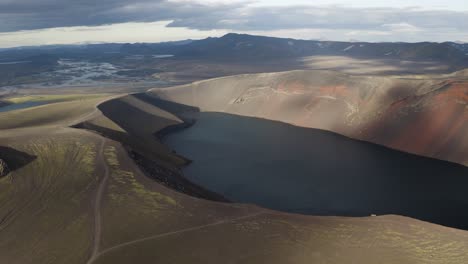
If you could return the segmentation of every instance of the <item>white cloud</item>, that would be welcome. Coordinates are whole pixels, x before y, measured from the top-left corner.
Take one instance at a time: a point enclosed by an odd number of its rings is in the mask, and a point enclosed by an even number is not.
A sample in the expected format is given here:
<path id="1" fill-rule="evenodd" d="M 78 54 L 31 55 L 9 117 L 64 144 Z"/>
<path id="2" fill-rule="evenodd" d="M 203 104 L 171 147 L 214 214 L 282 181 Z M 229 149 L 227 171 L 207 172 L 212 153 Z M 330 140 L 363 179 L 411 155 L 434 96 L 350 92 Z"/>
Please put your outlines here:
<path id="1" fill-rule="evenodd" d="M 402 23 L 384 24 L 381 26 L 384 28 L 391 31 L 396 32 L 420 32 L 424 30 L 420 28 L 410 24 L 403 22 Z"/>
<path id="2" fill-rule="evenodd" d="M 35 30 L 30 30 L 4 33 L 0 33 L 0 48 L 30 45 L 70 44 L 96 42 L 118 42 L 122 43 L 131 42 L 161 42 L 179 40 L 184 40 L 188 38 L 197 39 L 205 38 L 211 36 L 221 36 L 227 33 L 227 31 L 219 30 L 202 31 L 183 28 L 167 28 L 166 25 L 172 21 L 162 21 L 150 23 L 126 23 L 98 26 L 93 26 L 65 27 Z"/>
<path id="3" fill-rule="evenodd" d="M 466 40 L 468 36 L 468 28 L 465 23 L 468 19 L 468 11 L 431 10 L 416 7 L 410 8 L 382 7 L 378 5 L 372 5 L 370 0 L 357 1 L 364 6 L 352 6 L 350 1 L 343 1 L 342 5 L 332 6 L 328 4 L 339 2 L 320 0 L 312 3 L 319 5 L 314 6 L 297 1 L 291 0 L 289 6 L 279 5 L 280 1 L 273 1 L 267 6 L 265 1 L 260 5 L 254 1 L 182 0 L 102 0 L 97 2 L 93 0 L 40 0 L 0 0 L 0 32 L 13 32 L 0 35 L 0 46 L 40 44 L 41 43 L 71 43 L 80 41 L 137 42 L 152 42 L 185 38 L 197 38 L 207 36 L 217 36 L 222 32 L 242 32 L 274 36 L 314 39 L 346 40 L 350 38 L 368 41 L 433 41 Z M 398 6 L 415 4 L 420 2 L 412 1 L 388 0 L 390 4 L 400 1 Z M 138 25 L 129 30 L 128 25 Z M 160 21 L 171 21 L 165 29 L 166 22 Z M 112 26 L 101 26 L 105 24 L 112 24 Z M 427 0 L 433 4 L 435 0 Z M 27 29 L 32 31 L 18 31 Z"/>

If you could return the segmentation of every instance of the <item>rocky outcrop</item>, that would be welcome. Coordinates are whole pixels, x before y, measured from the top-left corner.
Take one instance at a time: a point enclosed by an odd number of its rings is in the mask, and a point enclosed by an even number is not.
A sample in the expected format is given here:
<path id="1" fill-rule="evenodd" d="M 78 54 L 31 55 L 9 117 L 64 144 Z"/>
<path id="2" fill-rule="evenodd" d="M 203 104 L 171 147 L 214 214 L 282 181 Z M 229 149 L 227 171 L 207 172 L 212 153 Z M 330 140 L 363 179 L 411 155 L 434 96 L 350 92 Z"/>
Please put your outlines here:
<path id="1" fill-rule="evenodd" d="M 0 160 L 0 177 L 2 177 L 8 175 L 10 171 L 8 166 L 6 162 L 1 159 Z"/>

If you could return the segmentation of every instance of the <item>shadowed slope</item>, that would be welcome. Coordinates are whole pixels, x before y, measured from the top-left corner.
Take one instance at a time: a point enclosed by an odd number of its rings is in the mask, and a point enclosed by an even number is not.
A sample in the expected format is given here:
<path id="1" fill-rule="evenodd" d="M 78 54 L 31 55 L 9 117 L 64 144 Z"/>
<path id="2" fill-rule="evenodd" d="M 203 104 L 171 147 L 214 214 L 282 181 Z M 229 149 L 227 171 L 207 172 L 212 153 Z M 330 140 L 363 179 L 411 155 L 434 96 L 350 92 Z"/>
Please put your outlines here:
<path id="1" fill-rule="evenodd" d="M 178 117 L 156 106 L 149 100 L 142 100 L 153 98 L 143 95 L 134 94 L 107 101 L 98 106 L 105 117 L 99 117 L 99 119 L 89 120 L 74 126 L 77 128 L 85 128 L 99 133 L 104 136 L 122 143 L 135 161 L 148 175 L 164 185 L 176 190 L 196 197 L 219 201 L 227 201 L 223 197 L 202 188 L 192 183 L 183 177 L 179 169 L 183 165 L 189 163 L 189 160 L 175 153 L 159 141 L 158 137 L 163 136 L 160 132 L 178 125 L 186 126 Z"/>
<path id="2" fill-rule="evenodd" d="M 123 140 L 134 147 L 134 148 L 145 154 L 148 158 L 157 159 L 164 161 L 181 165 L 185 163 L 185 159 L 176 155 L 173 155 L 169 149 L 155 140 L 154 134 L 159 130 L 167 126 L 174 125 L 182 122 L 175 116 L 152 105 L 140 100 L 133 95 L 129 95 L 124 97 L 108 101 L 100 105 L 99 108 L 107 118 L 111 120 L 125 131 L 129 135 Z"/>
<path id="3" fill-rule="evenodd" d="M 8 172 L 16 170 L 24 166 L 33 161 L 36 157 L 27 153 L 20 151 L 14 149 L 9 147 L 0 146 L 0 161 L 1 159 L 4 163 L 4 167 L 8 169 Z M 4 176 L 8 173 L 5 173 L 5 175 L 0 175 L 0 176 Z"/>

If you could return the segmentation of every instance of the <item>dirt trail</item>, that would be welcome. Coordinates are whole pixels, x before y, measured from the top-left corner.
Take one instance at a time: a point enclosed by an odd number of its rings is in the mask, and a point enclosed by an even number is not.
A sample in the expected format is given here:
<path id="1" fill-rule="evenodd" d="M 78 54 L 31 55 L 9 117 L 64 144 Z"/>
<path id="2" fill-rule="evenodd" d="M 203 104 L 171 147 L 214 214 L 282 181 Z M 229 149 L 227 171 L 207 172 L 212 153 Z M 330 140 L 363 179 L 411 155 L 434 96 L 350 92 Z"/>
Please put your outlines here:
<path id="1" fill-rule="evenodd" d="M 101 179 L 95 197 L 93 204 L 94 218 L 94 234 L 91 254 L 86 264 L 91 264 L 95 262 L 98 257 L 111 251 L 117 250 L 126 246 L 149 240 L 156 239 L 168 236 L 201 229 L 222 224 L 250 218 L 263 214 L 263 211 L 243 216 L 236 218 L 228 219 L 204 225 L 192 227 L 188 228 L 147 237 L 126 242 L 106 249 L 100 252 L 100 245 L 102 234 L 102 221 L 101 212 L 103 196 L 110 174 L 110 169 L 106 161 L 104 153 L 105 145 L 107 140 L 103 137 L 97 155 L 99 164 L 102 164 L 104 175 Z M 74 120 L 71 124 L 77 124 L 86 121 L 102 112 L 98 109 L 99 105 L 106 101 L 120 97 L 123 95 L 118 95 L 113 97 L 104 99 L 96 104 L 96 108 L 91 112 Z"/>
<path id="2" fill-rule="evenodd" d="M 94 235 L 92 253 L 87 263 L 88 264 L 92 263 L 96 258 L 98 256 L 102 230 L 101 225 L 102 225 L 101 220 L 101 213 L 102 199 L 103 195 L 109 176 L 109 168 L 105 159 L 104 153 L 104 149 L 106 141 L 104 137 L 99 149 L 98 156 L 98 161 L 102 164 L 104 172 L 104 176 L 99 184 L 93 206 L 94 210 Z"/>
<path id="3" fill-rule="evenodd" d="M 90 264 L 100 256 L 112 251 L 134 244 L 146 241 L 160 238 L 164 237 L 178 234 L 202 229 L 208 227 L 210 227 L 236 221 L 254 217 L 258 216 L 266 212 L 261 211 L 256 213 L 243 216 L 237 218 L 229 219 L 224 220 L 204 225 L 198 226 L 193 227 L 165 233 L 147 237 L 126 242 L 112 247 L 102 251 L 91 259 L 87 264 Z"/>

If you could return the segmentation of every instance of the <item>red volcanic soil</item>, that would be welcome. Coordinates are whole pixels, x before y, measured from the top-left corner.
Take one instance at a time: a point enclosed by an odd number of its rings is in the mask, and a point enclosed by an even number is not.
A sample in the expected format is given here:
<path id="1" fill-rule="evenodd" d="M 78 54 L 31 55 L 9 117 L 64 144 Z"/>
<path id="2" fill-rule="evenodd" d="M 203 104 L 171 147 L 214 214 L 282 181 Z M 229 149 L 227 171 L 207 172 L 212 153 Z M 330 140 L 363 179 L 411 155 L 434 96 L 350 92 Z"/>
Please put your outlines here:
<path id="1" fill-rule="evenodd" d="M 295 94 L 301 94 L 307 92 L 307 88 L 305 84 L 300 82 L 301 81 L 294 81 L 290 82 L 285 82 L 278 84 L 277 88 L 276 88 L 278 92 L 288 93 Z"/>
<path id="2" fill-rule="evenodd" d="M 467 160 L 464 150 L 468 149 L 468 141 L 467 137 L 468 125 L 468 114 L 466 102 L 468 102 L 468 82 L 449 82 L 440 88 L 432 92 L 419 96 L 413 96 L 406 99 L 395 102 L 386 110 L 384 115 L 376 122 L 370 125 L 366 131 L 366 135 L 378 142 L 399 149 L 415 153 L 422 153 L 427 156 L 456 161 L 466 164 Z"/>
<path id="3" fill-rule="evenodd" d="M 353 94 L 352 93 L 349 88 L 345 85 L 340 85 L 336 86 L 323 86 L 319 87 L 319 91 L 318 94 L 321 95 L 325 96 L 326 95 L 333 95 L 337 97 L 344 98 L 351 98 Z"/>
<path id="4" fill-rule="evenodd" d="M 170 101 L 200 108 L 201 112 L 223 112 L 246 116 L 257 117 L 280 121 L 300 126 L 327 130 L 358 139 L 368 141 L 412 153 L 468 165 L 468 80 L 462 75 L 453 74 L 411 79 L 407 78 L 364 76 L 354 76 L 328 71 L 294 71 L 278 73 L 234 76 L 198 82 L 193 84 L 163 89 L 152 89 L 149 94 Z"/>

